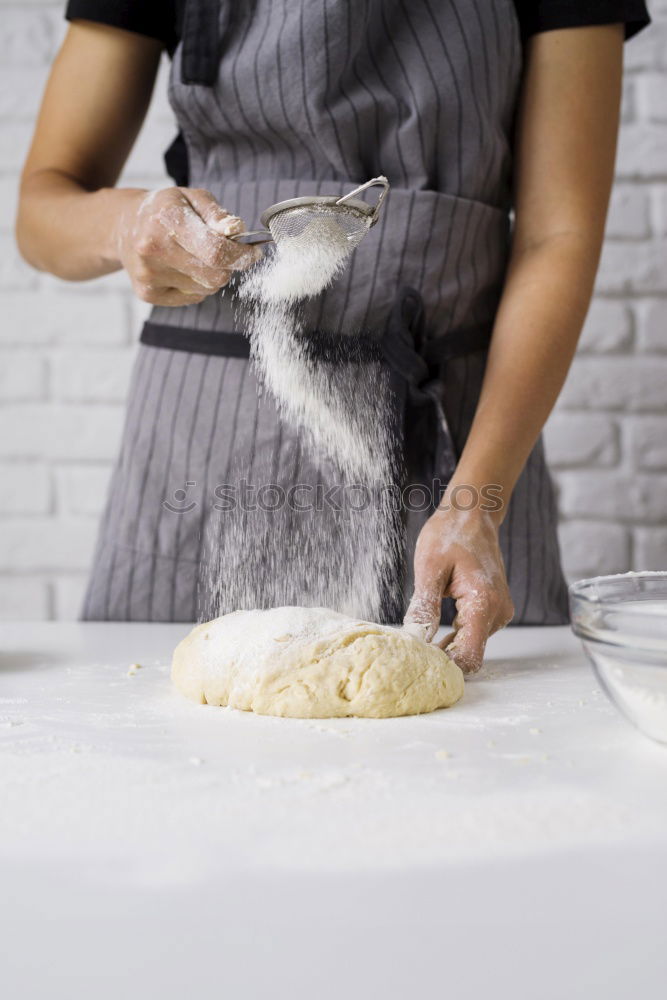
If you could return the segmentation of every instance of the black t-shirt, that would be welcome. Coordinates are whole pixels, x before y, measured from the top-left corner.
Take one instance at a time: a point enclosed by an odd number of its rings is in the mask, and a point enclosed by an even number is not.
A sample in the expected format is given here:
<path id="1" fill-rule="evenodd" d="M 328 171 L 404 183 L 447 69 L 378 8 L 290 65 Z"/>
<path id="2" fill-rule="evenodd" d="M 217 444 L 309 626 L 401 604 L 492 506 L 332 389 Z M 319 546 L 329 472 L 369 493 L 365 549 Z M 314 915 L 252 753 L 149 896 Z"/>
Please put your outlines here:
<path id="1" fill-rule="evenodd" d="M 539 32 L 563 28 L 624 22 L 626 38 L 630 38 L 650 22 L 645 0 L 514 0 L 523 40 Z M 69 0 L 66 11 L 67 19 L 85 19 L 118 27 L 162 41 L 169 52 L 173 52 L 179 37 L 185 0 Z"/>
<path id="2" fill-rule="evenodd" d="M 566 28 L 617 23 L 624 23 L 626 39 L 633 36 L 650 22 L 645 0 L 514 0 L 523 39 L 544 31 Z"/>
<path id="3" fill-rule="evenodd" d="M 162 41 L 171 54 L 178 43 L 186 0 L 68 0 L 65 15 L 68 20 L 81 19 L 97 22 L 124 29 Z"/>
<path id="4" fill-rule="evenodd" d="M 630 38 L 651 22 L 644 0 L 514 0 L 523 42 L 536 33 L 562 28 L 615 23 L 625 23 L 625 38 Z M 66 11 L 66 18 L 94 21 L 124 29 L 162 41 L 171 55 L 179 41 L 186 0 L 68 0 Z M 187 149 L 180 131 L 164 156 L 167 171 L 177 185 L 187 186 L 189 182 L 189 169 Z"/>

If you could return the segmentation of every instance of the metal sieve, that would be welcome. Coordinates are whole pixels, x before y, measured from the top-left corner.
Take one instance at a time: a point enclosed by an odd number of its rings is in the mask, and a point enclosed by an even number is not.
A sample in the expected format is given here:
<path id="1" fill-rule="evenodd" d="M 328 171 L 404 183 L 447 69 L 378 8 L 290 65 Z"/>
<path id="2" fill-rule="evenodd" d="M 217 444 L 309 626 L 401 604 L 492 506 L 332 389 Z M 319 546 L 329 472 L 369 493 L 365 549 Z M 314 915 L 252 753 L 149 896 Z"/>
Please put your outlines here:
<path id="1" fill-rule="evenodd" d="M 229 238 L 238 242 L 250 244 L 260 244 L 298 238 L 309 225 L 323 214 L 336 223 L 349 243 L 351 252 L 357 247 L 370 228 L 377 222 L 379 211 L 390 188 L 387 178 L 380 176 L 372 179 L 343 196 L 304 196 L 282 201 L 271 206 L 262 213 L 261 220 L 266 229 L 241 233 Z M 383 189 L 376 203 L 372 206 L 356 196 L 373 186 L 379 186 Z"/>

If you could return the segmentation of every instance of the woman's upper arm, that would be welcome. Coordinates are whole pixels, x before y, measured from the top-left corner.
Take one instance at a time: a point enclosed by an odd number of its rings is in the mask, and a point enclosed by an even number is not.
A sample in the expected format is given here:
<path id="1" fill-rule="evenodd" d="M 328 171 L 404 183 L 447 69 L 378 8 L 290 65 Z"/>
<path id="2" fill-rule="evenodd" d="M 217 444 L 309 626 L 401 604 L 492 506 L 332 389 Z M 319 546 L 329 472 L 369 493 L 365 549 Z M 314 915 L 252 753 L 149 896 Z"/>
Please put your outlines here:
<path id="1" fill-rule="evenodd" d="M 135 140 L 148 108 L 163 46 L 159 41 L 113 27 L 84 21 L 71 24 L 51 71 L 44 95 L 32 143 L 23 172 L 24 185 L 38 171 L 50 169 L 66 174 L 91 190 L 115 184 Z"/>
<path id="2" fill-rule="evenodd" d="M 522 250 L 564 233 L 579 235 L 601 242 L 613 176 L 618 127 L 622 72 L 623 25 L 609 25 L 549 31 L 535 35 L 528 41 L 522 91 L 517 120 L 515 148 L 515 249 Z"/>

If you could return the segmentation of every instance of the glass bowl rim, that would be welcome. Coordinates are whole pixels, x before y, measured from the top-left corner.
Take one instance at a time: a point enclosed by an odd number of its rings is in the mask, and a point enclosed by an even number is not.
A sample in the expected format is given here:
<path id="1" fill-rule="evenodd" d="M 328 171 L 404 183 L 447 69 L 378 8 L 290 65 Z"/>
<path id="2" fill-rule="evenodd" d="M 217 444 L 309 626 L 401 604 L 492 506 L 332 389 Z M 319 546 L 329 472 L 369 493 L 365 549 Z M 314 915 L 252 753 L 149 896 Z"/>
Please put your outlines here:
<path id="1" fill-rule="evenodd" d="M 620 610 L 624 608 L 631 614 L 642 615 L 641 609 L 634 606 L 631 610 L 627 609 L 627 603 L 633 600 L 633 594 L 625 598 L 606 598 L 590 592 L 593 585 L 605 585 L 615 581 L 620 582 L 624 580 L 650 580 L 663 581 L 665 585 L 665 599 L 667 603 L 667 570 L 663 571 L 632 571 L 624 573 L 603 575 L 578 580 L 569 585 L 568 590 L 571 599 L 598 608 L 602 607 Z"/>

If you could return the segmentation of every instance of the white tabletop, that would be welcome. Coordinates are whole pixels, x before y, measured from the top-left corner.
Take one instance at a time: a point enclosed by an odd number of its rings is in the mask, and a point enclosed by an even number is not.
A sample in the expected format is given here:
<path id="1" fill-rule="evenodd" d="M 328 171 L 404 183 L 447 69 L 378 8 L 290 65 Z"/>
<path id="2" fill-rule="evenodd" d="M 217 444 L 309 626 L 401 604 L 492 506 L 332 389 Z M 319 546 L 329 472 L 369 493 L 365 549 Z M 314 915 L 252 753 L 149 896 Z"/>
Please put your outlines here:
<path id="1" fill-rule="evenodd" d="M 0 868 L 3 995 L 13 998 L 141 997 L 328 998 L 348 997 L 564 1000 L 662 995 L 667 969 L 664 902 L 667 872 L 667 749 L 639 735 L 608 704 L 568 629 L 512 628 L 492 640 L 484 673 L 468 683 L 460 705 L 426 716 L 388 720 L 283 720 L 188 703 L 169 687 L 169 654 L 187 626 L 34 623 L 0 626 Z"/>

